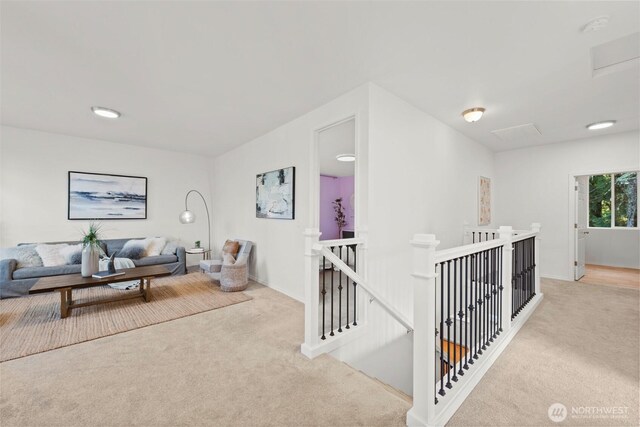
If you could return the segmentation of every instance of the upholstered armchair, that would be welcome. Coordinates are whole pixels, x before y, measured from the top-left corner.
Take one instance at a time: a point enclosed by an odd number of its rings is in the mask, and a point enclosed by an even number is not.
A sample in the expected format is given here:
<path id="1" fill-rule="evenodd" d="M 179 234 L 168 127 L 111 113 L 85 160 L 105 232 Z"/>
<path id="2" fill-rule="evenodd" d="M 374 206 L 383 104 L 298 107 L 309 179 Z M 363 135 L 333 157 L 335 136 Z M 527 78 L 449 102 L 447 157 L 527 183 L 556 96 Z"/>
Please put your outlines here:
<path id="1" fill-rule="evenodd" d="M 247 263 L 252 249 L 252 242 L 243 240 L 235 240 L 239 245 L 239 249 L 235 257 L 235 262 L 230 261 L 233 258 L 225 257 L 222 259 L 202 260 L 199 265 L 202 271 L 207 274 L 215 280 L 219 281 L 221 290 L 226 292 L 239 291 L 246 289 L 248 282 L 248 267 Z"/>

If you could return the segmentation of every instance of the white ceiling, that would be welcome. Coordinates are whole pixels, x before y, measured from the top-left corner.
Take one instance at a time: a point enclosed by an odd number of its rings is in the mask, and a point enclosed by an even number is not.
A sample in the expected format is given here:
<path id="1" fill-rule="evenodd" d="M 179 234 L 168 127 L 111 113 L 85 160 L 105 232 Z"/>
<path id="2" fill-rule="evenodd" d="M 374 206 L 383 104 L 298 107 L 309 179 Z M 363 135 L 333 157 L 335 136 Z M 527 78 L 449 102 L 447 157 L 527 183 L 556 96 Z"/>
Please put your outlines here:
<path id="1" fill-rule="evenodd" d="M 472 138 L 497 151 L 596 135 L 583 127 L 588 123 L 605 119 L 618 119 L 618 125 L 597 135 L 638 129 L 640 76 L 638 66 L 592 78 L 589 48 L 640 31 L 640 2 L 267 2 L 85 2 L 69 1 L 27 2 L 1 1 L 1 120 L 3 124 L 113 141 L 217 156 L 321 105 L 369 80 L 378 84 Z M 535 140 L 501 141 L 490 131 L 532 123 L 543 135 Z M 115 122 L 97 118 L 90 113 L 91 104 L 118 109 L 124 115 Z M 469 125 L 460 118 L 462 110 L 481 105 L 488 109 L 482 121 Z M 609 26 L 597 32 L 581 33 L 581 27 L 593 18 L 609 14 Z"/>
<path id="2" fill-rule="evenodd" d="M 336 156 L 340 154 L 355 154 L 355 120 L 352 119 L 330 127 L 319 132 L 318 139 L 318 144 L 320 175 L 339 177 L 350 176 L 355 176 L 355 162 L 344 162 L 336 160 Z"/>

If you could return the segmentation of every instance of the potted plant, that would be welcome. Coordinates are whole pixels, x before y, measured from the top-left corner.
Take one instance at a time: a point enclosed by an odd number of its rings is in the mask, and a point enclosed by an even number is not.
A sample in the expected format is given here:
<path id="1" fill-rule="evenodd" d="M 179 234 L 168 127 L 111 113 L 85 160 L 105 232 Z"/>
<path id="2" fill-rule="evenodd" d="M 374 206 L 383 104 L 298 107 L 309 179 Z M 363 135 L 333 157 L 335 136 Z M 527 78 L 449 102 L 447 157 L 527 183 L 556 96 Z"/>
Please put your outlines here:
<path id="1" fill-rule="evenodd" d="M 199 248 L 201 247 L 200 244 L 201 246 L 201 241 L 197 240 L 199 241 L 195 241 L 195 248 Z"/>
<path id="2" fill-rule="evenodd" d="M 81 274 L 84 277 L 89 277 L 98 272 L 99 268 L 100 243 L 101 243 L 99 235 L 100 225 L 93 222 L 91 222 L 87 231 L 83 231 L 82 245 L 83 247 L 82 251 Z"/>
<path id="3" fill-rule="evenodd" d="M 342 231 L 346 224 L 346 217 L 344 212 L 344 208 L 342 204 L 342 198 L 337 198 L 333 203 L 334 210 L 335 214 L 335 220 L 337 224 L 339 233 L 338 238 L 342 238 Z"/>

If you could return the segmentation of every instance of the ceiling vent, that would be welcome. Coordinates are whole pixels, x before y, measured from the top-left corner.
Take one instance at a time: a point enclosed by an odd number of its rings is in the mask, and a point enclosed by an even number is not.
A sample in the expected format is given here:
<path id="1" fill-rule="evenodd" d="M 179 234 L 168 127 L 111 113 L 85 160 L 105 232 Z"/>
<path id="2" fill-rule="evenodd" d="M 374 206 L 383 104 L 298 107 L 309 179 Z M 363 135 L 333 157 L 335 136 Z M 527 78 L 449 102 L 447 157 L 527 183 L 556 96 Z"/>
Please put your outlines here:
<path id="1" fill-rule="evenodd" d="M 535 125 L 531 123 L 490 131 L 501 140 L 507 142 L 521 142 L 525 141 L 530 142 L 536 141 L 541 139 L 542 135 Z"/>
<path id="2" fill-rule="evenodd" d="M 636 32 L 629 35 L 591 48 L 591 54 L 592 76 L 596 77 L 614 72 L 620 71 L 640 64 L 640 33 Z"/>

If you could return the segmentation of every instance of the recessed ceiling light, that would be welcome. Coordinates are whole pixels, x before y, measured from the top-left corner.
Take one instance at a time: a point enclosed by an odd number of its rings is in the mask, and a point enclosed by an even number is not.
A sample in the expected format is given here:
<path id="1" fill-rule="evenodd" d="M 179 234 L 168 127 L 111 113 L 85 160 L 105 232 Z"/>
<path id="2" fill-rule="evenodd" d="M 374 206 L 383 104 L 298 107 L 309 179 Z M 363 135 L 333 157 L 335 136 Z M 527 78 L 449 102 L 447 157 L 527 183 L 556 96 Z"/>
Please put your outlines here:
<path id="1" fill-rule="evenodd" d="M 608 120 L 606 121 L 596 122 L 588 125 L 585 127 L 589 130 L 598 130 L 608 128 L 614 125 L 617 122 L 614 120 Z"/>
<path id="2" fill-rule="evenodd" d="M 356 158 L 354 154 L 340 154 L 336 156 L 336 158 L 337 160 L 343 162 L 354 162 Z"/>
<path id="3" fill-rule="evenodd" d="M 474 107 L 476 108 L 471 108 L 464 111 L 463 111 L 462 115 L 466 121 L 470 123 L 478 121 L 481 118 L 485 111 L 485 108 L 479 107 Z"/>
<path id="4" fill-rule="evenodd" d="M 591 32 L 598 31 L 607 26 L 609 21 L 609 16 L 606 15 L 595 18 L 583 26 L 582 31 L 585 33 Z"/>
<path id="5" fill-rule="evenodd" d="M 121 113 L 115 110 L 103 107 L 96 106 L 92 106 L 91 109 L 93 113 L 99 116 L 104 118 L 115 119 L 121 116 Z"/>

